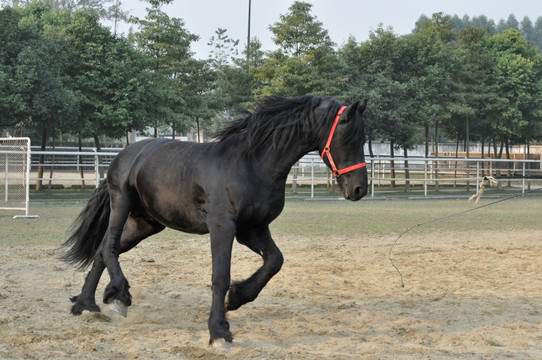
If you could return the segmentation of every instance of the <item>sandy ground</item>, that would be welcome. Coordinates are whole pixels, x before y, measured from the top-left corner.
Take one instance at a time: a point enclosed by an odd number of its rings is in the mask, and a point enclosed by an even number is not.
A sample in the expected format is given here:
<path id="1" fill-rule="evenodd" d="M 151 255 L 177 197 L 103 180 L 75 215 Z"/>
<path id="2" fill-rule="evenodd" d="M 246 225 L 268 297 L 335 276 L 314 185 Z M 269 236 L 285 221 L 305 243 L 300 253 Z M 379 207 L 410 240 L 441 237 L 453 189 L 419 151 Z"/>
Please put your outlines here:
<path id="1" fill-rule="evenodd" d="M 69 296 L 79 293 L 86 274 L 56 260 L 53 246 L 4 246 L 0 248 L 0 359 L 222 359 L 391 359 L 542 359 L 542 230 L 509 233 L 465 232 L 418 234 L 414 231 L 404 236 L 393 250 L 392 258 L 404 277 L 405 288 L 401 288 L 401 279 L 387 258 L 394 236 L 347 238 L 276 237 L 286 259 L 283 269 L 269 284 L 256 301 L 228 315 L 235 338 L 235 347 L 226 353 L 208 347 L 207 319 L 210 302 L 210 259 L 208 239 L 204 236 L 189 240 L 148 240 L 121 258 L 121 263 L 131 284 L 134 303 L 124 319 L 102 304 L 102 313 L 86 313 L 77 317 L 70 315 Z M 246 277 L 260 265 L 259 258 L 237 244 L 234 248 L 233 278 Z M 100 299 L 107 279 L 105 275 L 98 290 Z"/>

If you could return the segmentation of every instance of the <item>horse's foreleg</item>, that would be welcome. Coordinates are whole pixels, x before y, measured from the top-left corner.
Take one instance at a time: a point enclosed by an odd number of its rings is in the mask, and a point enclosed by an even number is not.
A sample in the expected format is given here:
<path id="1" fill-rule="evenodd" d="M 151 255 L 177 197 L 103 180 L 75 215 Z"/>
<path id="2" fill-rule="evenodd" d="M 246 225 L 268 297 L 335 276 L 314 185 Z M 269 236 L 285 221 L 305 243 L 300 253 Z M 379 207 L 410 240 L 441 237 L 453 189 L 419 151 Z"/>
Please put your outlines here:
<path id="1" fill-rule="evenodd" d="M 131 295 L 129 291 L 130 286 L 125 276 L 122 271 L 118 258 L 120 253 L 116 244 L 119 241 L 108 237 L 102 253 L 110 278 L 110 283 L 106 286 L 103 297 L 103 302 L 106 304 L 110 304 L 111 308 L 126 317 L 127 307 L 131 305 Z"/>
<path id="2" fill-rule="evenodd" d="M 130 286 L 120 266 L 119 257 L 121 250 L 121 236 L 129 214 L 132 209 L 132 205 L 130 200 L 127 195 L 123 195 L 116 189 L 112 191 L 110 184 L 111 204 L 111 212 L 109 220 L 109 227 L 99 250 L 102 256 L 110 277 L 110 281 L 104 292 L 103 298 L 103 302 L 107 304 L 111 304 L 112 308 L 125 317 L 127 307 L 131 305 L 131 295 L 129 291 Z"/>
<path id="3" fill-rule="evenodd" d="M 234 339 L 229 329 L 229 325 L 226 319 L 225 310 L 225 297 L 230 285 L 231 256 L 233 241 L 235 234 L 235 228 L 234 224 L 215 223 L 209 226 L 211 241 L 212 265 L 212 302 L 210 316 L 208 321 L 208 325 L 210 333 L 210 344 L 214 346 L 220 346 L 222 339 L 229 343 Z"/>
<path id="4" fill-rule="evenodd" d="M 284 260 L 282 254 L 272 239 L 269 229 L 267 228 L 258 231 L 252 230 L 244 232 L 240 231 L 237 235 L 237 239 L 240 243 L 245 245 L 255 252 L 262 256 L 264 262 L 261 268 L 256 271 L 251 277 L 243 281 L 234 283 L 230 287 L 226 304 L 226 310 L 235 310 L 248 302 L 254 301 L 261 291 L 272 277 L 280 271 Z"/>

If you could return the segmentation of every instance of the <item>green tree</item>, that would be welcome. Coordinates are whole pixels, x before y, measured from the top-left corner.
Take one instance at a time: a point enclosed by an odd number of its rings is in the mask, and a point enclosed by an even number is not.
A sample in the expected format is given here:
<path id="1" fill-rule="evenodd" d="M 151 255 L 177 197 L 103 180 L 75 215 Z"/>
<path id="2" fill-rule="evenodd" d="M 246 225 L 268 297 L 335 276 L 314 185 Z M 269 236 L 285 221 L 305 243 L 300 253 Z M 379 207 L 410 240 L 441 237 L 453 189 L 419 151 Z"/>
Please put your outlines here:
<path id="1" fill-rule="evenodd" d="M 217 76 L 216 72 L 211 67 L 209 61 L 192 59 L 185 63 L 185 67 L 186 71 L 177 83 L 182 89 L 181 93 L 188 105 L 183 112 L 188 121 L 185 124 L 185 130 L 192 129 L 196 131 L 198 143 L 202 141 L 201 135 L 213 132 L 213 127 L 216 124 L 212 121 L 219 107 L 216 96 L 213 93 Z"/>
<path id="2" fill-rule="evenodd" d="M 542 16 L 539 16 L 536 21 L 534 25 L 532 34 L 530 40 L 537 46 L 540 51 L 542 51 Z"/>
<path id="3" fill-rule="evenodd" d="M 534 30 L 533 25 L 529 17 L 525 16 L 522 20 L 520 25 L 522 34 L 524 35 L 527 41 L 532 41 L 533 39 L 533 32 Z"/>
<path id="4" fill-rule="evenodd" d="M 16 10 L 8 9 L 2 10 L 0 23 L 4 24 L 4 19 L 9 27 L 3 37 L 0 76 L 6 80 L 0 87 L 0 101 L 3 115 L 0 115 L 8 125 L 16 124 L 20 128 L 37 130 L 41 138 L 41 150 L 45 149 L 50 135 L 54 134 L 57 129 L 64 128 L 69 121 L 73 121 L 77 115 L 78 107 L 77 99 L 70 88 L 66 70 L 67 59 L 65 51 L 65 41 L 51 29 L 56 25 L 49 5 L 38 3 L 33 3 L 25 8 Z M 44 168 L 40 164 L 37 176 L 41 177 Z M 41 181 L 38 181 L 37 190 L 41 189 Z"/>
<path id="5" fill-rule="evenodd" d="M 115 138 L 123 138 L 127 132 L 136 130 L 140 131 L 144 129 L 148 111 L 152 108 L 148 98 L 152 98 L 149 75 L 146 69 L 146 61 L 144 57 L 133 49 L 127 41 L 113 36 L 107 28 L 100 24 L 98 14 L 94 12 L 78 11 L 73 15 L 72 20 L 65 30 L 66 35 L 72 51 L 69 72 L 73 80 L 74 89 L 80 102 L 80 112 L 79 121 L 75 124 L 73 131 L 83 137 L 90 137 L 94 139 L 98 150 L 101 146 L 98 138 L 103 135 Z"/>
<path id="6" fill-rule="evenodd" d="M 396 150 L 402 149 L 405 157 L 418 140 L 419 129 L 418 118 L 415 113 L 414 101 L 416 97 L 415 90 L 416 83 L 410 69 L 411 62 L 410 58 L 408 38 L 395 35 L 391 29 L 384 30 L 381 27 L 371 34 L 369 40 L 361 46 L 361 60 L 365 65 L 363 71 L 369 94 L 369 100 L 372 104 L 368 114 L 369 127 L 373 127 L 371 131 L 390 143 L 390 156 L 394 158 Z M 406 177 L 406 190 L 409 191 L 409 180 L 408 163 L 405 163 Z M 395 177 L 394 161 L 392 161 L 392 172 Z"/>
<path id="7" fill-rule="evenodd" d="M 0 10 L 0 126 L 13 126 L 25 120 L 24 113 L 25 104 L 21 94 L 16 90 L 17 86 L 14 76 L 15 68 L 18 56 L 32 36 L 32 34 L 19 27 L 19 23 L 21 16 L 19 12 L 12 8 L 7 7 Z"/>
<path id="8" fill-rule="evenodd" d="M 261 95 L 273 95 L 277 94 L 291 96 L 296 96 L 311 93 L 323 95 L 336 95 L 341 93 L 340 85 L 337 81 L 336 76 L 342 69 L 333 48 L 334 44 L 320 22 L 311 13 L 312 4 L 296 1 L 289 9 L 288 13 L 280 16 L 281 21 L 269 27 L 273 34 L 273 42 L 279 46 L 278 50 L 271 52 L 258 72 L 256 77 L 265 85 L 257 92 Z"/>
<path id="9" fill-rule="evenodd" d="M 449 137 L 457 140 L 456 152 L 462 139 L 465 144 L 465 148 L 468 155 L 468 148 L 469 140 L 475 138 L 482 141 L 490 135 L 485 131 L 488 121 L 487 109 L 496 101 L 494 95 L 490 90 L 491 86 L 489 77 L 492 65 L 492 58 L 487 49 L 487 39 L 490 34 L 488 29 L 468 26 L 461 30 L 459 38 L 460 42 L 454 49 L 454 71 L 452 71 L 451 100 L 448 106 L 451 118 L 443 124 L 444 133 Z"/>
<path id="10" fill-rule="evenodd" d="M 439 126 L 450 118 L 449 107 L 453 99 L 451 89 L 452 85 L 451 74 L 457 65 L 454 54 L 454 47 L 457 37 L 457 33 L 453 28 L 453 22 L 450 17 L 441 13 L 435 13 L 430 20 L 418 25 L 413 33 L 407 36 L 408 43 L 406 53 L 408 72 L 416 84 L 415 99 L 414 105 L 419 118 L 423 120 L 423 125 L 425 129 L 425 155 L 429 156 L 429 143 L 432 142 L 432 152 L 438 154 Z"/>
<path id="11" fill-rule="evenodd" d="M 187 64 L 191 63 L 192 55 L 190 48 L 192 42 L 198 40 L 198 36 L 190 33 L 185 27 L 184 21 L 179 18 L 170 18 L 161 8 L 163 4 L 169 4 L 171 0 L 163 1 L 151 0 L 145 19 L 132 18 L 132 22 L 138 25 L 139 30 L 131 38 L 137 48 L 149 58 L 149 68 L 152 73 L 152 80 L 156 90 L 153 99 L 153 112 L 152 117 L 155 137 L 157 137 L 159 126 L 168 126 L 174 133 L 176 129 L 183 129 L 187 126 L 188 116 L 184 111 L 189 106 L 182 94 L 183 87 L 179 83 L 186 71 Z"/>
<path id="12" fill-rule="evenodd" d="M 261 45 L 255 38 L 251 45 L 251 56 L 247 57 L 251 60 L 251 68 L 247 62 L 246 50 L 239 58 L 239 52 L 238 47 L 239 41 L 230 38 L 225 30 L 219 29 L 216 33 L 216 37 L 212 38 L 210 43 L 213 47 L 209 58 L 211 66 L 216 76 L 212 91 L 208 94 L 213 100 L 213 107 L 216 112 L 215 120 L 211 127 L 216 130 L 225 122 L 229 121 L 241 113 L 245 112 L 251 108 L 254 96 L 253 92 L 257 87 L 257 83 L 253 74 L 261 56 L 258 50 Z"/>
<path id="13" fill-rule="evenodd" d="M 496 137 L 500 138 L 509 156 L 509 142 L 528 142 L 540 137 L 540 133 L 532 130 L 538 129 L 541 118 L 540 102 L 541 96 L 542 56 L 539 51 L 528 43 L 518 30 L 510 29 L 500 34 L 496 34 L 490 38 L 489 47 L 494 59 L 494 65 L 491 79 L 493 86 L 493 90 L 499 97 L 500 107 L 493 109 L 491 127 Z"/>

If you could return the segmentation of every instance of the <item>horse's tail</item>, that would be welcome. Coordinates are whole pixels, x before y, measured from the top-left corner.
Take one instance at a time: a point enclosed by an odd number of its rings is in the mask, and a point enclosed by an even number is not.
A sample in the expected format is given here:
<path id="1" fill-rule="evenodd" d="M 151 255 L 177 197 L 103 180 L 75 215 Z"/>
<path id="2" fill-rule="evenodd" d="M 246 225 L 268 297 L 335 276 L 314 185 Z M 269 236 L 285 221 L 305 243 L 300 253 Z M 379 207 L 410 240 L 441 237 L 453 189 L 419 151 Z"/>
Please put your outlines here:
<path id="1" fill-rule="evenodd" d="M 62 248 L 69 248 L 60 258 L 64 261 L 77 266 L 82 269 L 91 264 L 108 228 L 110 212 L 110 197 L 107 184 L 107 180 L 104 180 L 95 191 L 85 207 L 76 219 L 70 228 L 71 234 L 67 240 L 62 246 Z"/>

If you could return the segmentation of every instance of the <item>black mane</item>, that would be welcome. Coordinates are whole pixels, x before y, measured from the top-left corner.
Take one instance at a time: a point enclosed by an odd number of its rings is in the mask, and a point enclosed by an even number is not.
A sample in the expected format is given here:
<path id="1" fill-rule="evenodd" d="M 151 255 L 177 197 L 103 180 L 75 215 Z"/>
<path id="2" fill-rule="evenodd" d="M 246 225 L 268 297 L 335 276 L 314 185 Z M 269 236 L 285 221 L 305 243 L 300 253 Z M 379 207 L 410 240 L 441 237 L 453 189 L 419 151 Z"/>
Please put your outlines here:
<path id="1" fill-rule="evenodd" d="M 326 135 L 330 129 L 334 118 L 341 106 L 338 101 L 328 98 L 322 98 L 314 96 L 303 96 L 295 98 L 268 97 L 259 103 L 253 113 L 243 118 L 234 121 L 214 135 L 219 144 L 224 144 L 234 139 L 240 152 L 250 156 L 262 149 L 277 149 L 284 148 L 293 141 L 301 141 L 303 134 L 318 134 L 318 139 Z M 315 116 L 314 110 L 321 105 L 325 106 L 328 103 L 322 115 Z"/>

